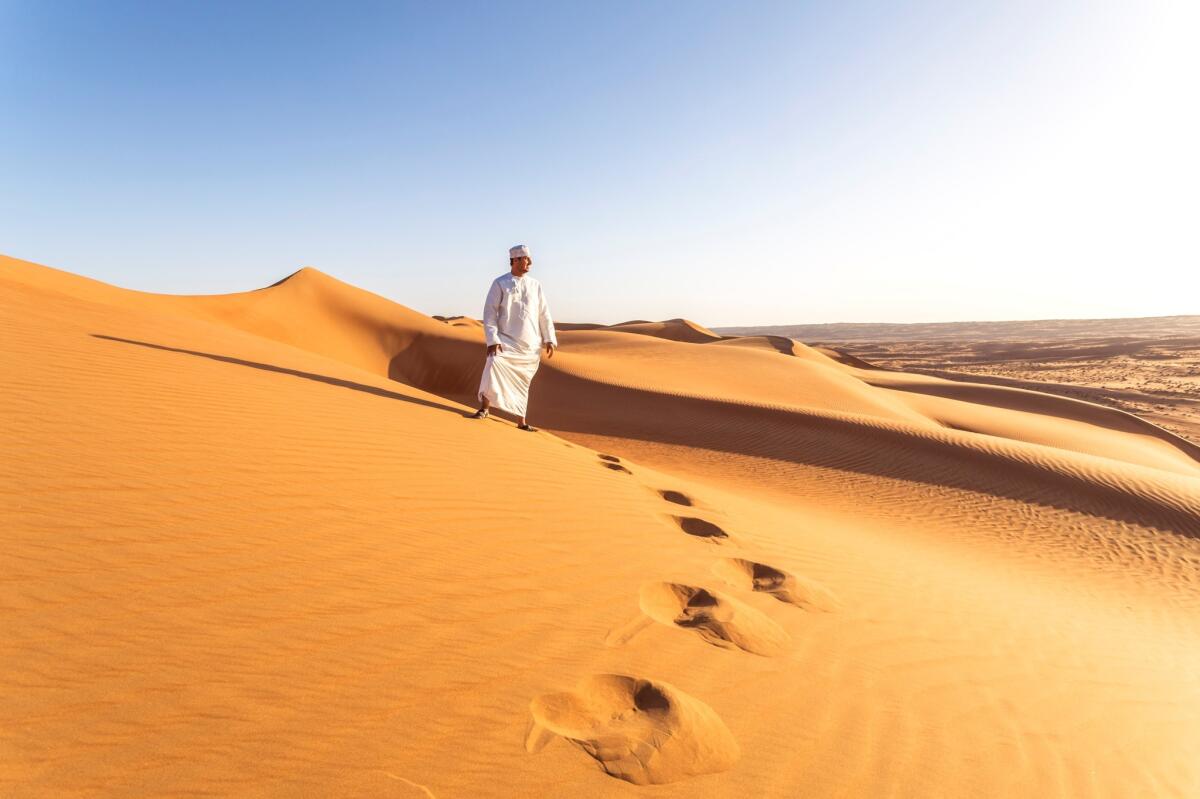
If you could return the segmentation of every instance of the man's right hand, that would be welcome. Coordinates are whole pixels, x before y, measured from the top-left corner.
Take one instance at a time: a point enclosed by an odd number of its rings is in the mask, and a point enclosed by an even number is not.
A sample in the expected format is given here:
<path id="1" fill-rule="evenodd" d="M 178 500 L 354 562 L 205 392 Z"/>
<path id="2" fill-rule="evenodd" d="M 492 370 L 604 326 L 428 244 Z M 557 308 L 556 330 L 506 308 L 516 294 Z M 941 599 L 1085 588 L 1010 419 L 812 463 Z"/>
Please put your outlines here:
<path id="1" fill-rule="evenodd" d="M 497 343 L 487 347 L 487 352 L 489 356 L 496 354 L 498 352 L 502 352 L 503 348 L 502 344 Z"/>

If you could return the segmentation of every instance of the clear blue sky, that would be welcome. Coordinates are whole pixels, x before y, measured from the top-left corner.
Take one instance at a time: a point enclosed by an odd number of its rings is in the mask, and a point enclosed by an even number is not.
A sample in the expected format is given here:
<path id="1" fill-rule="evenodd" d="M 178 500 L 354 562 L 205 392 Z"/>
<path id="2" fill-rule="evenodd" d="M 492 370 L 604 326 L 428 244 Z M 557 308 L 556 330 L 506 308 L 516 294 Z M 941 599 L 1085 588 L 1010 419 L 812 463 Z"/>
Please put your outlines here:
<path id="1" fill-rule="evenodd" d="M 1199 14 L 1195 2 L 799 3 L 702 2 L 480 3 L 0 0 L 0 252 L 134 288 L 174 293 L 217 293 L 259 288 L 306 264 L 429 313 L 478 313 L 489 280 L 506 269 L 506 247 L 527 242 L 559 319 L 602 322 L 685 316 L 710 325 L 842 321 L 916 321 L 1200 313 Z"/>

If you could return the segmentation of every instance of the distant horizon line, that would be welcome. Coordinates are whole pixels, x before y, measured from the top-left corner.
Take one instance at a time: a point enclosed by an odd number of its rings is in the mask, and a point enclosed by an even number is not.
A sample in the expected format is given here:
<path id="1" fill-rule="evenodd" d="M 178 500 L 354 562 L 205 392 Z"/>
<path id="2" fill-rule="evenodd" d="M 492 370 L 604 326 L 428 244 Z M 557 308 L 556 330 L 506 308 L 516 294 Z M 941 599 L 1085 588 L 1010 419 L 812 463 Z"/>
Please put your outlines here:
<path id="1" fill-rule="evenodd" d="M 647 322 L 687 321 L 717 333 L 752 330 L 762 332 L 785 329 L 802 328 L 869 327 L 895 327 L 1022 324 L 1066 322 L 1093 322 L 1175 320 L 1200 320 L 1200 312 L 1193 314 L 1169 314 L 1142 316 L 1080 317 L 1055 317 L 1012 319 L 982 319 L 896 322 L 880 321 L 796 322 L 788 323 L 709 325 L 689 317 L 679 316 L 650 320 L 638 317 L 610 323 L 596 322 L 562 322 L 563 324 L 582 325 L 593 324 L 608 327 Z M 186 294 L 152 291 L 109 282 L 103 279 L 1 252 L 0 256 L 77 276 L 127 290 L 167 296 L 221 296 L 205 294 Z M 365 291 L 379 293 L 352 283 L 312 265 L 304 265 L 290 272 L 282 278 L 257 288 L 236 290 L 228 293 L 234 294 L 274 287 L 307 270 L 316 271 Z M 468 314 L 440 313 L 428 312 L 412 309 L 431 317 L 456 318 L 476 318 Z M 404 305 L 402 301 L 380 294 L 385 299 Z"/>

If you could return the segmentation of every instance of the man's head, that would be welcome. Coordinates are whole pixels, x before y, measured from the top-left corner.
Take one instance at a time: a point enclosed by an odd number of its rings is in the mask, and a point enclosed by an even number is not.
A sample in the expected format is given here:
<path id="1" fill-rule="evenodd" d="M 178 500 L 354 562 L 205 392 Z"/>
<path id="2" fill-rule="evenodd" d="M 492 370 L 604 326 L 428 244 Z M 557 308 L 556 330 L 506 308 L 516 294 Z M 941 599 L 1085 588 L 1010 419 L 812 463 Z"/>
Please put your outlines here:
<path id="1" fill-rule="evenodd" d="M 520 276 L 525 274 L 530 270 L 532 263 L 532 259 L 530 255 L 529 248 L 525 245 L 516 245 L 509 249 L 511 271 L 513 275 Z"/>

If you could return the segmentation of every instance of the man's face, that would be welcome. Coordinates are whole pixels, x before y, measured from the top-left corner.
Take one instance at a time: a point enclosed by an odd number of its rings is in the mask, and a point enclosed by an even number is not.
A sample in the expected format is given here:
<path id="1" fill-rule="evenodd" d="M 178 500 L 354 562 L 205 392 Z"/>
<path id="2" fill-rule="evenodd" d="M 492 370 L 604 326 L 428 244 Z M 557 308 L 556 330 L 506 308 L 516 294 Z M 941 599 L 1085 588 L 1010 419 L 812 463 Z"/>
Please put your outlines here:
<path id="1" fill-rule="evenodd" d="M 522 275 L 526 273 L 530 270 L 532 262 L 531 258 L 527 256 L 516 257 L 510 259 L 510 264 L 513 274 Z"/>

